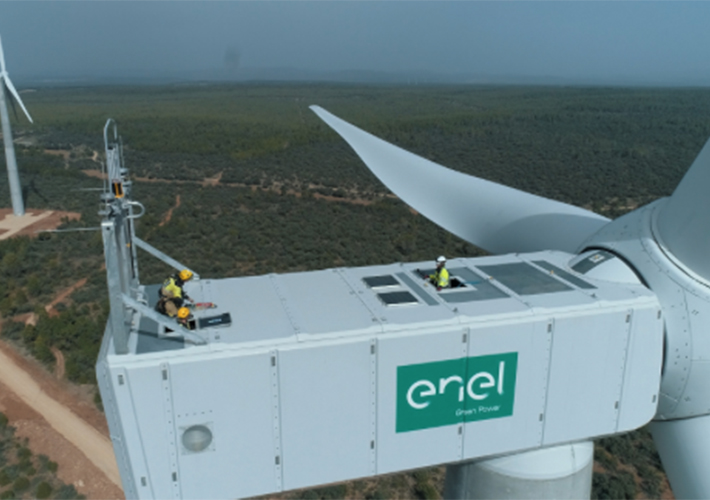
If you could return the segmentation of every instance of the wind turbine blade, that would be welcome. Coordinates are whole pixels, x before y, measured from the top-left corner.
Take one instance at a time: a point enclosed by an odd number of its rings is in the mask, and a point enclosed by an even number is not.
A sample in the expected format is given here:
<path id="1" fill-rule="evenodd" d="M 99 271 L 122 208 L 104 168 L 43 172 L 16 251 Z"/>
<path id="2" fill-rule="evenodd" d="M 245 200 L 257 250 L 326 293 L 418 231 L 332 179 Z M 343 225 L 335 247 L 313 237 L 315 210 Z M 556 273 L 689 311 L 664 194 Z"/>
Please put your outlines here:
<path id="1" fill-rule="evenodd" d="M 581 243 L 607 223 L 608 219 L 581 208 L 534 195 L 449 169 L 386 142 L 346 122 L 317 106 L 311 106 L 312 110 L 325 122 L 346 140 L 368 167 L 389 189 L 406 203 L 438 225 L 458 236 L 492 253 L 528 252 L 546 249 L 556 249 L 571 252 L 577 250 Z"/>
<path id="2" fill-rule="evenodd" d="M 651 421 L 650 428 L 655 443 L 675 497 L 686 499 L 705 499 L 710 498 L 710 476 L 708 472 L 710 468 L 710 416 L 706 415 L 698 417 L 684 419 L 664 421 Z"/>
<path id="3" fill-rule="evenodd" d="M 8 76 L 6 72 L 4 75 L 4 81 L 8 89 L 19 104 L 30 122 L 30 123 L 34 123 L 30 115 L 24 105 L 19 95 L 14 86 Z"/>
<path id="4" fill-rule="evenodd" d="M 15 103 L 13 99 L 9 99 L 10 104 L 15 120 L 15 121 L 19 121 L 19 118 L 16 109 Z M 9 92 L 9 90 L 6 84 L 5 86 L 4 79 L 0 84 L 4 86 L 2 87 L 7 91 L 6 94 L 7 96 Z"/>
<path id="5" fill-rule="evenodd" d="M 694 272 L 706 280 L 710 281 L 710 262 L 707 251 L 710 245 L 710 198 L 708 194 L 710 187 L 710 139 L 699 154 L 671 196 L 661 210 L 657 219 L 657 227 L 660 234 L 661 242 L 675 257 Z"/>
<path id="6" fill-rule="evenodd" d="M 0 74 L 2 74 L 6 73 L 5 64 L 4 53 L 3 51 L 1 37 L 0 38 Z"/>

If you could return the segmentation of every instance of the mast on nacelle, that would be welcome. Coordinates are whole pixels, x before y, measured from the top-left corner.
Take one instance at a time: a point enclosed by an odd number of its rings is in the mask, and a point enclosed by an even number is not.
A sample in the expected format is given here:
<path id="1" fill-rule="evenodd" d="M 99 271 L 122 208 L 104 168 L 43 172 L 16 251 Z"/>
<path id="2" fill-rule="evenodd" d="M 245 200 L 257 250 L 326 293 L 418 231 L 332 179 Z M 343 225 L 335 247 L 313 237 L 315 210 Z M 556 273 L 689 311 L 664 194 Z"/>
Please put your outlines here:
<path id="1" fill-rule="evenodd" d="M 128 177 L 129 170 L 124 166 L 121 141 L 118 135 L 116 122 L 112 119 L 108 119 L 104 128 L 106 163 L 102 165 L 103 191 L 101 195 L 103 206 L 99 213 L 103 217 L 101 228 L 103 239 L 110 307 L 109 326 L 113 336 L 115 354 L 128 354 L 128 338 L 131 327 L 134 313 L 151 318 L 163 327 L 179 332 L 187 340 L 196 344 L 204 344 L 205 340 L 199 335 L 186 329 L 148 307 L 146 297 L 140 284 L 136 246 L 139 247 L 176 269 L 190 269 L 137 237 L 136 238 L 134 220 L 141 217 L 145 211 L 145 207 L 139 202 L 132 199 L 132 183 Z M 199 279 L 198 274 L 193 271 L 193 275 Z"/>

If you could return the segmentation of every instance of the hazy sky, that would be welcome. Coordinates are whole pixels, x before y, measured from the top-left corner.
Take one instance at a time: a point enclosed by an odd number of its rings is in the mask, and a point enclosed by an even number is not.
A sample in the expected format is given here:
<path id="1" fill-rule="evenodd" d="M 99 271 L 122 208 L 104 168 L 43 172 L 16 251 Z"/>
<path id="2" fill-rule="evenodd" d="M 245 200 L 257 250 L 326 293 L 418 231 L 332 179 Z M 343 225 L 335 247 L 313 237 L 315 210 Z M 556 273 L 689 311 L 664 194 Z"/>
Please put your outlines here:
<path id="1" fill-rule="evenodd" d="M 78 2 L 0 1 L 0 32 L 11 77 L 19 81 L 30 76 L 111 75 L 123 70 L 128 74 L 178 74 L 205 71 L 238 72 L 258 68 L 290 68 L 312 71 L 364 70 L 398 72 L 426 71 L 438 73 L 535 78 L 551 77 L 583 82 L 621 82 L 686 84 L 710 84 L 710 2 L 621 2 L 617 1 L 565 2 L 332 1 L 173 2 L 89 1 Z"/>

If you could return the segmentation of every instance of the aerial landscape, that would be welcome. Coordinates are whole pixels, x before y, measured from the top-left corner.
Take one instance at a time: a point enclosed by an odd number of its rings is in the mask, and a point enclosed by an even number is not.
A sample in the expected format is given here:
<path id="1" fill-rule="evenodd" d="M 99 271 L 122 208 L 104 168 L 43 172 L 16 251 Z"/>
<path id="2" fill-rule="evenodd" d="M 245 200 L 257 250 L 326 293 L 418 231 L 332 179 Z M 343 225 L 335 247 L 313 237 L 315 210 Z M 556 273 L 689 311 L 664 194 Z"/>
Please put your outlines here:
<path id="1" fill-rule="evenodd" d="M 300 85 L 219 85 L 211 87 L 40 89 L 25 96 L 41 129 L 16 124 L 18 164 L 22 165 L 27 207 L 81 214 L 78 220 L 65 219 L 59 229 L 96 227 L 99 222 L 98 177 L 104 116 L 113 116 L 121 126 L 126 165 L 132 168 L 135 198 L 146 206 L 146 215 L 137 222 L 137 235 L 210 278 L 424 260 L 443 252 L 453 256 L 481 256 L 481 251 L 435 226 L 391 196 L 357 161 L 356 156 L 307 109 L 316 102 L 393 142 L 465 172 L 592 209 L 613 218 L 654 199 L 670 194 L 710 132 L 704 117 L 710 109 L 710 93 L 703 90 L 665 90 L 462 87 L 404 87 Z M 101 240 L 95 231 L 31 234 L 0 241 L 4 287 L 0 308 L 3 319 L 3 338 L 54 371 L 60 353 L 67 381 L 95 387 L 94 365 L 108 308 Z M 597 442 L 594 490 L 598 498 L 659 497 L 666 488 L 657 455 L 645 430 Z M 388 479 L 359 493 L 385 497 L 435 494 L 442 473 L 436 470 Z M 142 282 L 159 283 L 171 270 L 155 259 L 142 258 Z M 307 493 L 313 497 L 358 495 L 342 487 L 336 491 Z M 0 179 L 0 199 L 9 200 L 5 178 Z M 69 289 L 71 293 L 54 304 L 54 299 Z"/>
<path id="2" fill-rule="evenodd" d="M 175 51 L 159 55 L 144 31 L 122 51 L 108 52 L 117 63 L 103 66 L 99 57 L 77 74 L 51 61 L 23 66 L 20 34 L 0 21 L 0 33 L 9 71 L 33 122 L 11 106 L 10 118 L 26 220 L 22 228 L 13 226 L 11 184 L 3 172 L 0 180 L 0 498 L 124 498 L 124 494 L 97 381 L 96 364 L 111 309 L 101 228 L 107 157 L 104 148 L 104 126 L 110 117 L 117 123 L 125 168 L 129 170 L 131 197 L 146 208 L 135 222 L 135 235 L 210 280 L 417 262 L 486 256 L 490 253 L 438 226 L 387 188 L 364 164 L 356 152 L 310 108 L 315 105 L 396 146 L 462 173 L 581 208 L 614 220 L 673 193 L 710 136 L 710 76 L 658 50 L 656 62 L 673 61 L 672 71 L 657 71 L 646 54 L 629 67 L 610 53 L 607 66 L 590 58 L 590 71 L 573 71 L 576 59 L 540 62 L 539 72 L 519 60 L 514 69 L 497 64 L 508 56 L 500 45 L 479 61 L 485 69 L 474 71 L 467 52 L 449 51 L 453 66 L 431 46 L 411 45 L 421 58 L 407 67 L 410 55 L 403 47 L 426 15 L 437 29 L 462 28 L 451 3 L 440 9 L 425 1 L 413 8 L 411 20 L 399 6 L 373 2 L 372 13 L 356 1 L 345 6 L 279 3 L 280 11 L 237 1 L 211 8 L 218 13 L 241 9 L 240 30 L 250 31 L 244 19 L 273 16 L 273 28 L 304 36 L 304 27 L 288 20 L 350 16 L 409 19 L 413 30 L 389 50 L 401 56 L 389 61 L 375 49 L 379 24 L 372 28 L 372 39 L 351 33 L 356 46 L 372 50 L 360 59 L 354 49 L 346 62 L 324 51 L 320 65 L 305 55 L 316 48 L 302 41 L 258 48 L 226 37 L 216 45 L 213 67 L 203 59 L 185 72 L 178 52 L 188 59 L 192 52 L 177 33 L 167 30 Z M 591 499 L 675 498 L 648 425 L 629 433 L 595 438 Z M 444 499 L 445 464 L 265 495 L 285 499 Z M 175 269 L 138 249 L 141 284 L 158 285 Z M 79 23 L 98 19 L 102 9 L 91 3 L 82 11 L 70 4 L 46 11 L 73 13 Z M 164 14 L 152 5 L 131 6 L 148 25 Z M 196 5 L 188 2 L 165 14 L 186 23 Z M 232 321 L 258 323 L 250 311 L 233 304 Z M 513 11 L 494 3 L 464 9 L 490 8 L 499 21 Z M 8 12 L 22 20 L 33 12 L 13 4 Z M 111 1 L 104 11 L 134 22 Z M 524 22 L 527 7 L 517 6 L 516 22 Z M 228 27 L 225 21 L 212 18 L 216 33 Z M 272 51 L 284 57 L 260 65 Z M 430 67 L 420 61 L 428 57 L 438 62 Z M 83 43 L 68 37 L 67 48 Z M 130 67 L 130 54 L 143 62 Z M 546 40 L 540 53 L 556 44 Z M 118 20 L 108 31 L 117 36 Z M 0 172 L 8 168 L 3 155 Z"/>

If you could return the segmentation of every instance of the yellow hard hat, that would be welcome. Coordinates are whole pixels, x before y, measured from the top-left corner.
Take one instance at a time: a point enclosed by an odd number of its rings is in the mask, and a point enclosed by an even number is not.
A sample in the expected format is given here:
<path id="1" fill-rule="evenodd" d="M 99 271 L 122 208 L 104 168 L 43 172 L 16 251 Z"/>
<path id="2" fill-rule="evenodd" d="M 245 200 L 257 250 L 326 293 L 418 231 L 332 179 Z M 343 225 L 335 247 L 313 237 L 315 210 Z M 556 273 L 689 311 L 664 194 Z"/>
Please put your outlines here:
<path id="1" fill-rule="evenodd" d="M 179 319 L 184 319 L 188 318 L 190 314 L 190 310 L 186 307 L 181 307 L 178 311 L 177 315 Z"/>
<path id="2" fill-rule="evenodd" d="M 192 278 L 193 274 L 190 270 L 184 269 L 178 273 L 181 280 L 186 281 L 187 281 Z"/>

